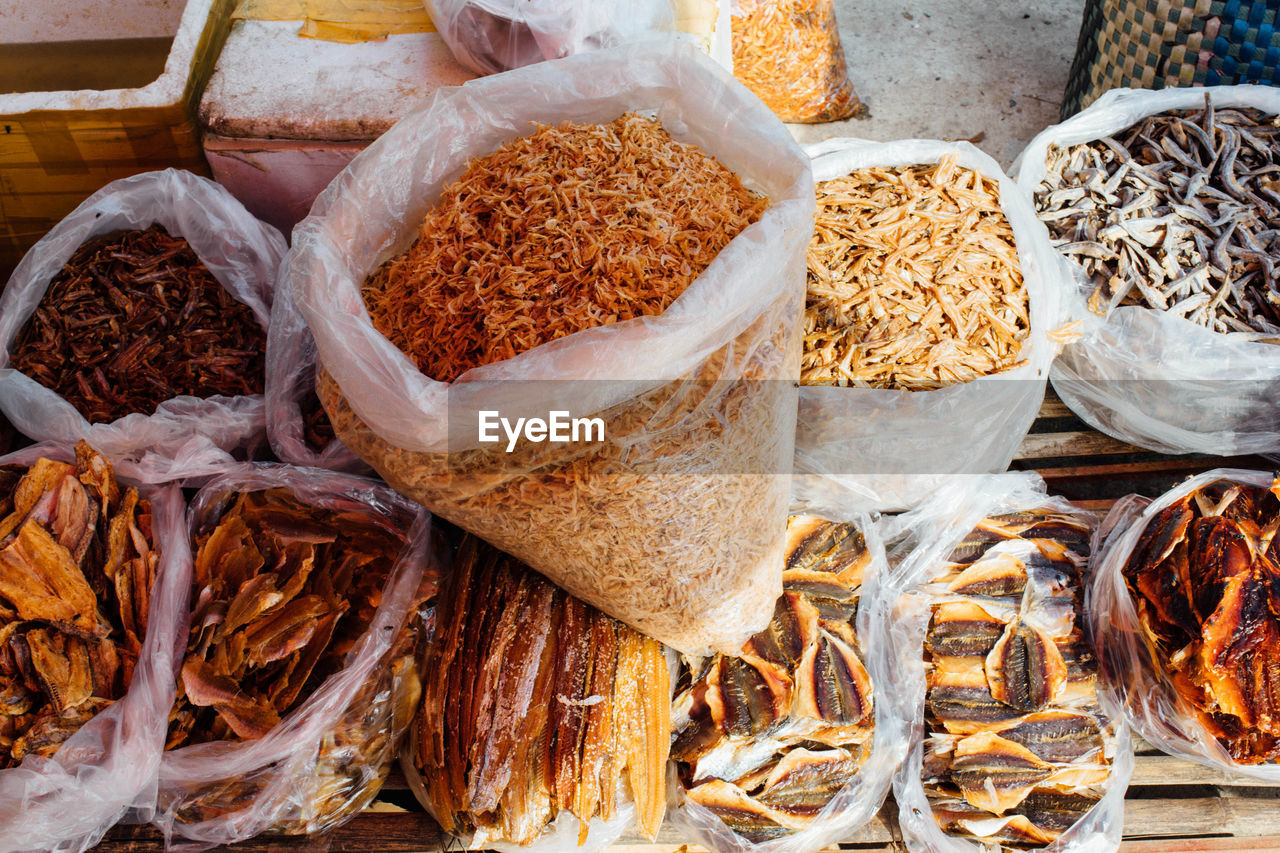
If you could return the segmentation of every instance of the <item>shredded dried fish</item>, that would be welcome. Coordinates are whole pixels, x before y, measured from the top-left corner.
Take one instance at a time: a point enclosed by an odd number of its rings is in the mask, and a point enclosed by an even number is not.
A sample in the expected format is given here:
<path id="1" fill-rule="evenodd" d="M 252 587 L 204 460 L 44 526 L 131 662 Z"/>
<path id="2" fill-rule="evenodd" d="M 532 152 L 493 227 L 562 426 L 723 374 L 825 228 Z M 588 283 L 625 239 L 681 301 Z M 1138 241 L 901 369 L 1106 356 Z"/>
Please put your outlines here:
<path id="1" fill-rule="evenodd" d="M 630 112 L 608 125 L 581 124 L 541 125 L 532 135 L 510 141 L 493 153 L 473 160 L 460 178 L 448 186 L 421 224 L 417 240 L 405 253 L 387 262 L 368 279 L 362 293 L 375 327 L 432 378 L 450 383 L 471 368 L 503 360 L 576 331 L 663 312 L 738 233 L 761 216 L 768 200 L 749 192 L 732 172 L 695 146 L 676 141 L 655 121 Z"/>
<path id="2" fill-rule="evenodd" d="M 974 171 L 958 166 L 952 154 L 934 166 L 862 169 L 842 178 L 818 183 L 814 236 L 809 249 L 802 384 L 928 390 L 1017 367 L 1030 328 L 1028 295 L 1021 275 L 1012 229 L 1000 208 L 998 184 Z"/>
<path id="3" fill-rule="evenodd" d="M 1037 211 L 1048 227 L 1058 250 L 1081 265 L 1095 285 L 1088 305 L 1102 315 L 1121 305 L 1139 305 L 1174 314 L 1217 332 L 1280 335 L 1280 294 L 1274 274 L 1280 253 L 1280 119 L 1252 109 L 1219 109 L 1206 93 L 1204 110 L 1168 112 L 1150 116 L 1119 134 L 1071 147 L 1051 147 L 1047 155 L 1046 176 L 1036 192 Z"/>

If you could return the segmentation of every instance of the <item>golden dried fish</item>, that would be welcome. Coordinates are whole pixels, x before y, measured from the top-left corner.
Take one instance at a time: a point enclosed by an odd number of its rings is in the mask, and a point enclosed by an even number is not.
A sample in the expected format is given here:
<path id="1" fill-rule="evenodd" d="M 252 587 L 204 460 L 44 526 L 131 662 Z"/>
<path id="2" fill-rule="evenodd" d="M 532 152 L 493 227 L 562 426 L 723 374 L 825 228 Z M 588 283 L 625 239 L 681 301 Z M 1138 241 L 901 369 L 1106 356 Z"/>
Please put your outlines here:
<path id="1" fill-rule="evenodd" d="M 1089 552 L 1090 526 L 1076 516 L 1050 511 L 1030 511 L 983 519 L 965 538 L 922 591 L 931 598 L 932 615 L 924 644 L 927 674 L 925 721 L 926 744 L 921 779 L 936 820 L 944 832 L 1007 846 L 1039 846 L 1050 843 L 1098 801 L 1111 772 L 1114 730 L 1096 701 L 1096 660 L 1077 624 L 1082 600 L 1080 569 Z"/>
<path id="2" fill-rule="evenodd" d="M 873 734 L 873 684 L 859 656 L 855 620 L 863 575 L 872 560 L 865 539 L 854 525 L 799 515 L 788 520 L 786 557 L 783 569 L 784 594 L 778 599 L 771 624 L 745 644 L 739 657 L 717 655 L 701 660 L 685 659 L 673 706 L 675 737 L 672 750 L 689 798 L 709 809 L 738 834 L 754 842 L 781 837 L 807 826 L 840 789 L 855 779 L 867 756 L 864 746 Z"/>
<path id="3" fill-rule="evenodd" d="M 151 539 L 151 506 L 131 488 L 121 491 L 106 460 L 82 442 L 77 447 L 75 465 L 41 457 L 28 468 L 7 466 L 1 478 L 0 509 L 7 510 L 0 520 L 0 770 L 17 765 L 27 755 L 49 757 L 88 720 L 122 696 L 128 688 L 145 637 L 151 590 L 160 556 Z M 110 531 L 125 530 L 127 537 L 113 541 Z"/>
<path id="4" fill-rule="evenodd" d="M 1016 367 L 1030 328 L 1028 300 L 1011 227 L 1001 209 L 997 182 L 959 164 L 951 153 L 934 166 L 860 169 L 843 178 L 818 182 L 815 230 L 809 249 L 802 384 L 925 390 L 963 382 Z"/>
<path id="5" fill-rule="evenodd" d="M 590 819 L 614 815 L 614 794 L 624 775 L 637 808 L 639 831 L 653 839 L 666 809 L 665 768 L 671 736 L 667 665 L 661 645 L 561 591 L 540 575 L 469 534 L 460 543 L 452 571 L 442 590 L 438 616 L 439 631 L 428 649 L 424 671 L 428 673 L 416 726 L 412 762 L 416 771 L 415 792 L 447 832 L 477 832 L 485 839 L 526 844 L 536 839 L 560 811 L 578 816 L 583 834 Z M 729 680 L 748 676 L 730 672 Z"/>

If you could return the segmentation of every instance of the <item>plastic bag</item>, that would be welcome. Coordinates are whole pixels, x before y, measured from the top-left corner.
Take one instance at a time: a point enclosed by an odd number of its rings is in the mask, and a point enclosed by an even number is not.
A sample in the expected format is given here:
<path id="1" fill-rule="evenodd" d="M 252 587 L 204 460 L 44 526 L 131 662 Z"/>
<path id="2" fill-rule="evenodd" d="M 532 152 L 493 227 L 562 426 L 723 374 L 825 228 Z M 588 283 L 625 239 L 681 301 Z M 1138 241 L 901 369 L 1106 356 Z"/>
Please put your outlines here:
<path id="1" fill-rule="evenodd" d="M 858 114 L 862 106 L 848 77 L 836 19 L 834 0 L 732 0 L 732 35 L 733 69 L 735 76 L 773 110 L 783 121 L 813 123 L 846 119 Z"/>
<path id="2" fill-rule="evenodd" d="M 319 418 L 332 429 L 315 393 L 317 354 L 314 340 L 294 305 L 290 287 L 282 287 L 277 293 L 272 309 L 266 347 L 266 371 L 265 394 L 267 434 L 272 450 L 280 460 L 290 464 L 356 473 L 368 473 L 369 467 L 335 436 L 322 447 L 318 447 L 315 438 L 324 438 L 307 418 Z M 278 280 L 287 281 L 287 269 L 282 269 Z"/>
<path id="3" fill-rule="evenodd" d="M 894 795 L 899 807 L 899 825 L 909 849 L 937 853 L 977 853 L 991 848 L 976 841 L 944 833 L 935 818 L 921 781 L 925 741 L 923 727 L 926 679 L 922 648 L 931 618 L 933 598 L 918 587 L 929 580 L 979 522 L 992 516 L 1041 509 L 1075 516 L 1093 527 L 1097 518 L 1060 498 L 1047 497 L 1043 481 L 1033 473 L 1004 474 L 954 478 L 924 504 L 892 520 L 883 530 L 886 540 L 896 543 L 890 551 L 891 574 L 885 589 L 892 611 L 888 619 L 889 664 L 900 676 L 890 684 L 892 698 L 906 717 L 913 720 L 910 749 L 894 780 Z M 1057 853 L 1085 851 L 1101 853 L 1118 849 L 1122 832 L 1124 795 L 1133 766 L 1130 736 L 1115 699 L 1098 679 L 1096 693 L 1103 717 L 1112 724 L 1114 753 L 1102 798 L 1056 840 L 1037 849 Z M 1086 603 L 1085 613 L 1074 612 L 1071 617 L 1082 622 L 1089 609 Z"/>
<path id="4" fill-rule="evenodd" d="M 1157 452 L 1229 455 L 1280 452 L 1280 346 L 1224 335 L 1206 329 L 1180 317 L 1139 306 L 1119 307 L 1104 319 L 1090 313 L 1084 300 L 1094 288 L 1080 266 L 1070 261 L 1076 284 L 1068 289 L 1074 315 L 1085 320 L 1082 338 L 1066 348 L 1053 366 L 1051 381 L 1060 398 L 1089 425 L 1113 437 Z M 1011 172 L 1020 186 L 1033 193 L 1045 177 L 1048 148 L 1086 143 L 1123 130 L 1150 115 L 1171 110 L 1201 109 L 1207 92 L 1217 107 L 1253 107 L 1268 113 L 1280 113 L 1280 90 L 1257 85 L 1150 91 L 1119 89 L 1107 92 L 1083 112 L 1038 134 L 1020 155 Z"/>
<path id="5" fill-rule="evenodd" d="M 1219 479 L 1270 489 L 1275 477 L 1274 473 L 1236 469 L 1214 469 L 1190 478 L 1152 502 L 1135 494 L 1117 503 L 1104 521 L 1101 532 L 1107 533 L 1095 555 L 1090 612 L 1095 636 L 1099 638 L 1099 658 L 1110 689 L 1116 691 L 1129 724 L 1148 742 L 1166 753 L 1240 775 L 1271 782 L 1280 781 L 1280 764 L 1249 765 L 1237 763 L 1200 721 L 1172 685 L 1166 672 L 1156 667 L 1122 571 L 1149 521 L 1159 512 L 1187 494 Z"/>
<path id="6" fill-rule="evenodd" d="M 190 583 L 191 557 L 185 533 L 183 497 L 178 487 L 143 489 L 143 496 L 151 502 L 153 517 L 153 544 L 162 551 L 150 604 L 147 633 L 127 693 L 76 731 L 50 760 L 29 755 L 19 767 L 0 771 L 0 851 L 84 851 L 96 844 L 131 808 L 147 813 L 154 803 L 156 781 L 174 689 L 174 651 L 186 629 L 186 602 Z M 14 464 L 29 465 L 42 456 L 72 462 L 75 453 L 52 443 L 36 445 L 0 458 L 0 465 Z"/>
<path id="7" fill-rule="evenodd" d="M 436 28 L 460 63 L 481 75 L 503 72 L 538 62 L 617 45 L 625 41 L 673 28 L 672 6 L 669 0 L 500 0 L 424 0 Z"/>
<path id="8" fill-rule="evenodd" d="M 12 346 L 53 279 L 80 246 L 90 238 L 123 229 L 143 229 L 159 223 L 173 236 L 185 238 L 202 262 L 236 299 L 248 305 L 263 328 L 267 330 L 276 270 L 286 248 L 280 232 L 256 219 L 220 185 L 182 170 L 168 169 L 115 180 L 88 198 L 29 250 L 9 280 L 0 301 L 0 365 L 7 365 Z M 146 482 L 166 482 L 181 478 L 214 473 L 232 461 L 229 452 L 260 442 L 265 428 L 262 396 L 176 397 L 161 404 L 153 414 L 133 413 L 110 423 L 91 424 L 63 398 L 16 370 L 0 366 L 0 409 L 21 432 L 36 439 L 72 444 L 81 437 L 114 459 L 133 460 L 129 475 Z"/>
<path id="9" fill-rule="evenodd" d="M 296 304 L 314 335 L 322 368 L 319 392 L 340 437 L 398 490 L 527 563 L 573 594 L 669 645 L 690 652 L 713 645 L 734 650 L 768 620 L 780 588 L 776 570 L 789 498 L 804 261 L 814 202 L 808 163 L 778 120 L 691 44 L 666 42 L 636 45 L 543 63 L 439 93 L 358 156 L 317 201 L 311 216 L 295 229 L 289 276 Z M 772 200 L 762 217 L 733 240 L 664 313 L 582 331 L 503 361 L 473 369 L 452 385 L 431 380 L 374 328 L 362 301 L 360 286 L 383 259 L 406 248 L 440 189 L 473 157 L 532 130 L 529 121 L 611 121 L 627 110 L 651 110 L 674 137 L 698 145 Z M 504 418 L 547 417 L 549 409 L 605 420 L 605 440 L 560 444 L 524 442 L 512 452 L 478 442 L 479 411 L 499 411 Z"/>
<path id="10" fill-rule="evenodd" d="M 889 568 L 876 522 L 847 502 L 848 495 L 843 502 L 839 499 L 818 502 L 801 499 L 792 503 L 791 515 L 811 514 L 827 520 L 852 522 L 865 538 L 872 560 L 864 572 L 860 590 L 856 629 L 860 656 L 873 685 L 874 728 L 869 755 L 854 779 L 835 792 L 807 826 L 774 839 L 754 843 L 735 832 L 714 811 L 682 795 L 678 808 L 670 816 L 671 822 L 710 850 L 740 853 L 804 853 L 835 846 L 871 821 L 884 801 L 895 771 L 906 753 L 909 739 L 909 723 L 898 704 L 889 698 L 889 684 L 899 677 L 890 667 L 891 659 L 880 643 L 891 634 L 892 600 L 885 597 L 884 580 Z M 837 492 L 827 492 L 828 499 Z"/>
<path id="11" fill-rule="evenodd" d="M 285 487 L 303 502 L 337 509 L 355 503 L 382 514 L 411 512 L 415 520 L 407 535 L 407 544 L 383 589 L 382 599 L 365 633 L 347 655 L 345 668 L 328 678 L 264 736 L 255 740 L 201 742 L 165 752 L 160 767 L 156 814 L 150 819 L 164 834 L 168 845 L 180 837 L 188 850 L 234 843 L 261 833 L 317 834 L 345 822 L 373 800 L 390 770 L 416 705 L 418 681 L 414 645 L 431 626 L 430 613 L 416 612 L 426 583 L 431 541 L 430 518 L 423 510 L 374 480 L 329 471 L 261 464 L 239 466 L 208 482 L 195 497 L 188 515 L 188 536 L 220 517 L 236 492 Z M 190 604 L 190 583 L 185 603 Z"/>
<path id="12" fill-rule="evenodd" d="M 854 494 L 852 506 L 864 510 L 894 510 L 917 504 L 952 475 L 997 472 L 1006 469 L 1040 409 L 1050 365 L 1058 349 L 1055 333 L 1062 310 L 1059 299 L 1066 267 L 1053 249 L 1024 191 L 1007 178 L 994 160 L 968 143 L 913 140 L 880 143 L 853 139 L 833 139 L 805 147 L 813 160 L 815 181 L 833 180 L 863 168 L 931 164 L 954 152 L 960 165 L 999 181 L 1002 208 L 1014 232 L 1019 261 L 1030 304 L 1030 332 L 1021 350 L 1021 366 L 965 383 L 928 391 L 865 389 L 824 386 L 801 387 L 795 462 L 798 495 L 818 501 L 835 484 Z"/>

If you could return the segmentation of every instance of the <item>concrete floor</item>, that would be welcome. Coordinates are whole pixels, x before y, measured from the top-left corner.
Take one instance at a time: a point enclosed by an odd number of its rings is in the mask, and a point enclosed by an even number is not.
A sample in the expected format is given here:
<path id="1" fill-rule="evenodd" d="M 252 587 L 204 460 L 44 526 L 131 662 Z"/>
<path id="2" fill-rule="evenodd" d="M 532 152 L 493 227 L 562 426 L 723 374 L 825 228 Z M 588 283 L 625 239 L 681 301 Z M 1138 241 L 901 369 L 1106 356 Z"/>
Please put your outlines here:
<path id="1" fill-rule="evenodd" d="M 879 140 L 910 138 L 970 139 L 983 134 L 976 144 L 1007 168 L 1030 139 L 1044 127 L 1056 123 L 1080 25 L 1085 0 L 836 0 L 837 17 L 850 78 L 867 109 L 859 118 L 819 125 L 793 125 L 793 133 L 802 143 L 846 135 Z"/>

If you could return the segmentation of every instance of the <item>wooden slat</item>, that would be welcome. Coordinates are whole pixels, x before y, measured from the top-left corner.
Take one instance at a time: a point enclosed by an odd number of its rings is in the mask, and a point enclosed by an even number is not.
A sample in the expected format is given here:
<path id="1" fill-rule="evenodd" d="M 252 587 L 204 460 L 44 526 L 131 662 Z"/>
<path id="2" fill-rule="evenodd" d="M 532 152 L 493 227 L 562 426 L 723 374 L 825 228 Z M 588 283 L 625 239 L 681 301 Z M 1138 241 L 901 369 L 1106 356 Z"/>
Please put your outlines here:
<path id="1" fill-rule="evenodd" d="M 1029 459 L 1138 453 L 1148 452 L 1142 449 L 1094 431 L 1032 433 L 1026 436 L 1015 454 L 1015 459 Z"/>
<path id="2" fill-rule="evenodd" d="M 1161 799 L 1128 799 L 1125 804 L 1124 836 L 1131 837 L 1190 836 L 1227 834 L 1244 837 L 1280 834 L 1280 812 L 1276 800 L 1269 798 L 1220 798 Z M 1246 845 L 1241 845 L 1241 850 L 1252 849 Z"/>
<path id="3" fill-rule="evenodd" d="M 333 853 L 366 853 L 372 849 L 383 853 L 414 853 L 444 850 L 447 842 L 456 847 L 430 816 L 423 812 L 407 812 L 388 814 L 366 811 L 345 825 L 337 828 L 319 840 L 263 835 L 226 848 L 241 853 L 290 853 L 321 848 Z M 117 826 L 109 832 L 106 839 L 96 850 L 102 853 L 164 853 L 164 843 L 161 834 L 151 826 Z"/>
<path id="4" fill-rule="evenodd" d="M 1267 782 L 1219 770 L 1186 760 L 1164 755 L 1138 755 L 1135 759 L 1135 764 L 1130 786 L 1179 786 L 1204 785 L 1278 788 L 1280 782 Z M 1280 821 L 1280 809 L 1276 814 Z"/>
<path id="5" fill-rule="evenodd" d="M 1205 838 L 1181 840 L 1168 839 L 1154 840 L 1134 840 L 1122 842 L 1119 853 L 1221 853 L 1246 850 L 1252 853 L 1280 853 L 1280 837 L 1273 836 L 1262 838 L 1251 838 L 1245 845 L 1237 838 Z"/>

